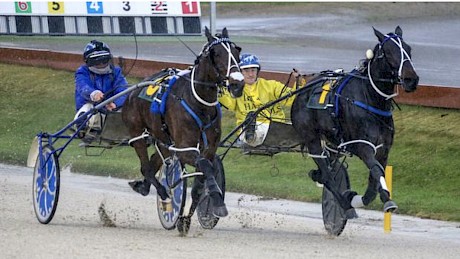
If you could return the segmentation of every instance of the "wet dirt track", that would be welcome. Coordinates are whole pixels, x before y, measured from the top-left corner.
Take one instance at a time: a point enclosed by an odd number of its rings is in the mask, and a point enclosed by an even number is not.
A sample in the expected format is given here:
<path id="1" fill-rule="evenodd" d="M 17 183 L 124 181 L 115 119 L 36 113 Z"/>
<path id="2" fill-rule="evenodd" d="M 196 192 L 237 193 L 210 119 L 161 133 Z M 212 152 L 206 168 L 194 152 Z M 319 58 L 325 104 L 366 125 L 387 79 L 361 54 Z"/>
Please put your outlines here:
<path id="1" fill-rule="evenodd" d="M 337 238 L 328 236 L 323 228 L 320 205 L 282 200 L 263 200 L 255 196 L 233 193 L 229 193 L 226 197 L 230 215 L 219 222 L 214 230 L 203 230 L 194 216 L 188 237 L 180 237 L 177 230 L 168 231 L 163 229 L 158 219 L 156 211 L 155 196 L 151 195 L 143 197 L 131 191 L 126 180 L 73 174 L 65 170 L 61 174 L 61 193 L 56 214 L 50 224 L 42 225 L 36 220 L 32 205 L 32 169 L 28 168 L 0 164 L 0 250 L 3 258 L 186 258 L 204 258 L 208 256 L 215 258 L 396 258 L 456 258 L 460 251 L 460 229 L 458 223 L 450 223 L 393 215 L 393 231 L 389 235 L 383 232 L 383 214 L 379 212 L 359 210 L 359 219 L 349 221 L 343 234 Z M 102 202 L 105 206 L 105 210 L 117 227 L 105 227 L 97 212 Z"/>

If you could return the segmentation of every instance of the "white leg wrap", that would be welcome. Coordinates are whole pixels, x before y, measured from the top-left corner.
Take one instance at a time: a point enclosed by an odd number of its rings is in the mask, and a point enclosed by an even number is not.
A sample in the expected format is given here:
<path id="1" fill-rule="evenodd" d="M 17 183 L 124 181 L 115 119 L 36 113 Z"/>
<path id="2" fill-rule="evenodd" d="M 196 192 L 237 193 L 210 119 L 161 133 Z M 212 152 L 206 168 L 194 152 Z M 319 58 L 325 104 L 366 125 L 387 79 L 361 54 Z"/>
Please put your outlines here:
<path id="1" fill-rule="evenodd" d="M 385 179 L 382 175 L 379 180 L 380 180 L 381 187 L 385 190 L 388 191 L 388 188 L 386 184 L 386 183 Z"/>
<path id="2" fill-rule="evenodd" d="M 363 201 L 362 200 L 362 196 L 360 195 L 356 195 L 352 198 L 351 205 L 353 208 L 357 208 L 364 207 Z"/>

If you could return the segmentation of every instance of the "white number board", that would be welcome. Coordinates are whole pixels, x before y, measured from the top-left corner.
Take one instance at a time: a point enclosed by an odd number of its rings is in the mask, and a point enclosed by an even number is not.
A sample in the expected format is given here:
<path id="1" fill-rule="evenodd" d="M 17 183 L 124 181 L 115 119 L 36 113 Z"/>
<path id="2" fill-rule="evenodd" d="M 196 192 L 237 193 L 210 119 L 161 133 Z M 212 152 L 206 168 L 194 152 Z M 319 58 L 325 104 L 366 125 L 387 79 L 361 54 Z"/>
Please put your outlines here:
<path id="1" fill-rule="evenodd" d="M 200 2 L 196 1 L 113 1 L 108 0 L 90 1 L 70 1 L 0 1 L 0 15 L 42 15 L 81 16 L 171 16 L 201 16 Z"/>

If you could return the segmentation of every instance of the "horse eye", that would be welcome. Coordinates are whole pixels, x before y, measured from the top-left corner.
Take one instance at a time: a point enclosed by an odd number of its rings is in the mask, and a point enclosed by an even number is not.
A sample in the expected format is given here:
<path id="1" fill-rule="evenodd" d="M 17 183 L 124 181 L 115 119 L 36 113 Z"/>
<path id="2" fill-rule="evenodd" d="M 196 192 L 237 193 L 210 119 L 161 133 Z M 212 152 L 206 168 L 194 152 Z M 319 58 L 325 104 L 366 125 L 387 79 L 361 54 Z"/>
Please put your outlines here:
<path id="1" fill-rule="evenodd" d="M 410 57 L 411 54 L 411 47 L 408 45 L 404 45 L 404 48 Z"/>
<path id="2" fill-rule="evenodd" d="M 400 56 L 396 56 L 393 54 L 392 54 L 387 57 L 388 62 L 390 63 L 393 68 L 396 68 L 400 66 L 401 60 Z"/>

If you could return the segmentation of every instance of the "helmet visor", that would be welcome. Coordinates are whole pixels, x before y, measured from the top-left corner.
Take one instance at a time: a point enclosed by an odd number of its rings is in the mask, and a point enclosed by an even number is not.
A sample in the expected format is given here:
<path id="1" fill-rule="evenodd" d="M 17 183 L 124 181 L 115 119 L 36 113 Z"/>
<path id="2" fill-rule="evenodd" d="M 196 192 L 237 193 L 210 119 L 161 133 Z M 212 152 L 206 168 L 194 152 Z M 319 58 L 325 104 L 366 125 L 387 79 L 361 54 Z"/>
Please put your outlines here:
<path id="1" fill-rule="evenodd" d="M 91 53 L 88 57 L 85 63 L 89 66 L 94 66 L 104 64 L 108 64 L 111 59 L 112 58 L 110 53 L 106 51 L 98 51 Z"/>
<path id="2" fill-rule="evenodd" d="M 255 64 L 249 64 L 247 65 L 240 65 L 240 69 L 254 68 L 258 68 L 259 70 L 260 66 L 261 65 Z"/>

